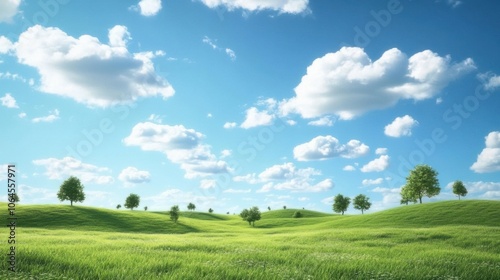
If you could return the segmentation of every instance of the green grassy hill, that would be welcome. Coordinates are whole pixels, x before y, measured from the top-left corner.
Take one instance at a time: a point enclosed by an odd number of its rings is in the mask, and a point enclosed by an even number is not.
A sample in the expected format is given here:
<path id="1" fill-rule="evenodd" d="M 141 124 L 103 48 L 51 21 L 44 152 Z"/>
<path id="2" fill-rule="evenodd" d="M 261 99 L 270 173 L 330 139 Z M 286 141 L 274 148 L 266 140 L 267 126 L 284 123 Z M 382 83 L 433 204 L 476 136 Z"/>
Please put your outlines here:
<path id="1" fill-rule="evenodd" d="M 113 210 L 81 206 L 55 205 L 18 205 L 16 214 L 19 216 L 18 227 L 35 228 L 81 230 L 112 232 L 172 233 L 207 232 L 234 232 L 248 225 L 236 215 L 226 215 L 195 212 L 182 212 L 178 225 L 171 222 L 167 212 L 154 212 L 122 210 Z M 298 209 L 275 210 L 262 213 L 262 219 L 256 223 L 256 228 L 269 229 L 300 227 L 305 227 L 309 230 L 334 228 L 377 227 L 432 227 L 450 225 L 500 226 L 500 201 L 466 200 L 462 201 L 449 201 L 403 206 L 370 214 L 358 215 L 337 215 L 305 210 L 298 210 L 303 214 L 303 218 L 292 218 L 293 213 Z M 0 207 L 7 208 L 5 203 L 1 203 Z M 7 219 L 4 211 L 2 219 Z"/>

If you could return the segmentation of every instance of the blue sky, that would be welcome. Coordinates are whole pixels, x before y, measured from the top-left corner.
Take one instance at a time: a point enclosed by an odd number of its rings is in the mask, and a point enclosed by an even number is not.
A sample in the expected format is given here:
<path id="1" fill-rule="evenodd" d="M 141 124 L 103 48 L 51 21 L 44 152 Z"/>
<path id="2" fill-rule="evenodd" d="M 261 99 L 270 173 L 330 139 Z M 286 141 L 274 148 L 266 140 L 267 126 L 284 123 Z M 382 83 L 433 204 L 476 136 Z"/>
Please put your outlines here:
<path id="1" fill-rule="evenodd" d="M 283 206 L 331 212 L 332 197 L 339 193 L 351 197 L 365 193 L 373 203 L 371 212 L 399 205 L 399 191 L 409 171 L 417 164 L 429 164 L 439 172 L 441 195 L 423 202 L 454 199 L 450 186 L 454 180 L 462 180 L 470 192 L 466 198 L 500 199 L 500 45 L 500 23 L 497 19 L 500 4 L 491 1 L 445 0 L 412 1 L 228 0 L 182 0 L 104 1 L 49 0 L 35 2 L 9 0 L 0 2 L 0 166 L 0 181 L 5 181 L 6 165 L 15 163 L 18 173 L 18 192 L 24 204 L 60 204 L 56 197 L 59 186 L 70 175 L 82 179 L 87 197 L 83 205 L 111 208 L 123 203 L 129 193 L 141 195 L 141 206 L 154 210 L 165 210 L 176 204 L 184 208 L 192 201 L 201 212 L 212 208 L 219 213 L 236 213 L 250 206 L 279 208 Z M 347 213 L 359 213 L 351 207 Z"/>

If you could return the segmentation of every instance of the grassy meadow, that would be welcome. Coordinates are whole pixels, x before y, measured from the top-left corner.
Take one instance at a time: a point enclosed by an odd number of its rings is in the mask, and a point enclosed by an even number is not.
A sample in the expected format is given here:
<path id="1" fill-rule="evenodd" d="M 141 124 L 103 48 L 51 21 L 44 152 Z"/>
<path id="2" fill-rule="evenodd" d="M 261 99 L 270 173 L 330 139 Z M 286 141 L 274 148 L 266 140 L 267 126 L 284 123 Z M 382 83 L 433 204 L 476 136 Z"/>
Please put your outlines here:
<path id="1" fill-rule="evenodd" d="M 17 270 L 15 274 L 8 272 L 6 262 L 2 261 L 0 279 L 500 279 L 500 201 L 463 200 L 404 206 L 370 214 L 344 216 L 301 210 L 303 218 L 291 218 L 295 209 L 264 211 L 254 229 L 237 216 L 192 212 L 183 212 L 177 225 L 171 222 L 166 212 L 149 212 L 138 210 L 111 210 L 79 206 L 33 205 L 17 205 L 18 226 L 16 242 L 17 254 Z M 2 227 L 0 235 L 5 237 L 3 252 L 7 250 L 7 228 Z M 4 210 L 2 220 L 7 218 Z M 0 204 L 6 210 L 7 204 Z"/>

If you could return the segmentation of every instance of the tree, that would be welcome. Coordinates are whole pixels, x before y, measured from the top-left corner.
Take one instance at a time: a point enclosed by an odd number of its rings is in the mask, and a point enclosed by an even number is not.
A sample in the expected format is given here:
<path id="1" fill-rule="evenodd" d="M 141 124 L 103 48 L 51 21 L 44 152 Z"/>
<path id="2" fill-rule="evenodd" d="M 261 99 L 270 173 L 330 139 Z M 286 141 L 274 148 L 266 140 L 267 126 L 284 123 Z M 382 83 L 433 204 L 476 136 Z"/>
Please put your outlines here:
<path id="1" fill-rule="evenodd" d="M 286 206 L 283 206 L 283 209 L 286 210 Z"/>
<path id="2" fill-rule="evenodd" d="M 295 211 L 292 217 L 295 218 L 301 218 L 302 217 L 302 213 L 300 211 L 296 211 L 296 213 Z"/>
<path id="3" fill-rule="evenodd" d="M 196 207 L 193 203 L 189 203 L 187 207 L 188 209 L 188 210 L 192 211 L 196 209 Z"/>
<path id="4" fill-rule="evenodd" d="M 409 200 L 414 200 L 418 199 L 421 205 L 423 196 L 432 197 L 438 195 L 440 192 L 439 182 L 437 178 L 438 173 L 431 167 L 427 165 L 418 165 L 412 170 L 411 170 L 409 175 L 406 179 L 405 194 Z"/>
<path id="5" fill-rule="evenodd" d="M 118 204 L 116 207 L 116 209 L 120 209 L 122 207 L 121 204 Z"/>
<path id="6" fill-rule="evenodd" d="M 18 193 L 12 193 L 14 194 L 9 194 L 9 202 L 19 202 L 20 200 L 18 195 L 16 194 Z"/>
<path id="7" fill-rule="evenodd" d="M 342 213 L 343 216 L 344 214 L 344 213 L 347 209 L 350 203 L 350 198 L 348 197 L 344 197 L 343 195 L 339 194 L 336 197 L 335 195 L 333 207 L 334 212 L 338 213 Z"/>
<path id="8" fill-rule="evenodd" d="M 73 202 L 83 202 L 85 199 L 85 195 L 83 191 L 84 187 L 81 183 L 79 179 L 77 177 L 71 176 L 63 182 L 58 193 L 57 194 L 58 199 L 61 201 L 69 200 L 71 205 L 72 206 L 73 206 Z"/>
<path id="9" fill-rule="evenodd" d="M 209 208 L 208 212 L 211 213 L 213 213 L 214 210 L 211 208 Z"/>
<path id="10" fill-rule="evenodd" d="M 271 211 L 271 207 L 269 205 L 268 207 L 268 211 Z"/>
<path id="11" fill-rule="evenodd" d="M 146 206 L 145 205 L 144 210 L 147 211 L 148 207 Z"/>
<path id="12" fill-rule="evenodd" d="M 410 201 L 411 202 L 416 203 L 417 201 L 417 199 L 416 198 L 412 198 L 409 193 L 408 188 L 404 187 L 401 188 L 401 194 L 400 192 L 402 199 L 400 200 L 400 204 L 404 204 L 408 205 Z"/>
<path id="13" fill-rule="evenodd" d="M 364 210 L 368 210 L 371 206 L 371 204 L 368 197 L 362 194 L 360 194 L 354 198 L 353 203 L 354 208 L 362 211 L 362 215 L 364 212 Z"/>
<path id="14" fill-rule="evenodd" d="M 178 223 L 177 222 L 179 218 L 179 211 L 180 213 L 178 205 L 174 205 L 176 206 L 172 206 L 169 212 L 170 218 L 174 223 Z"/>
<path id="15" fill-rule="evenodd" d="M 461 195 L 463 197 L 467 195 L 468 192 L 466 188 L 462 182 L 458 180 L 454 182 L 453 187 L 453 193 L 458 196 L 459 200 L 460 200 Z"/>
<path id="16" fill-rule="evenodd" d="M 139 205 L 140 201 L 140 197 L 136 194 L 130 194 L 126 199 L 125 205 L 124 203 L 125 208 L 133 210 L 133 208 L 137 208 Z"/>
<path id="17" fill-rule="evenodd" d="M 255 221 L 257 221 L 261 219 L 261 214 L 258 207 L 255 206 L 249 209 L 244 209 L 240 214 L 240 218 L 241 216 L 243 220 L 248 222 L 249 224 L 250 225 L 255 226 Z"/>

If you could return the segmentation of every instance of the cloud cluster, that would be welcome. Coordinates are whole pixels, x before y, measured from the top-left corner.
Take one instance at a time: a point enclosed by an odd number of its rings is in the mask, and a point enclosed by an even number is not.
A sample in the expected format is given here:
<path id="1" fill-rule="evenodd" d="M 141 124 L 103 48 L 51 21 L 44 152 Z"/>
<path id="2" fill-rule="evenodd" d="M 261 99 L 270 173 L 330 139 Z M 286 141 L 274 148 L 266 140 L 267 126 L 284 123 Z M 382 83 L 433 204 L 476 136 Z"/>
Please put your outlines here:
<path id="1" fill-rule="evenodd" d="M 78 102 L 94 107 L 103 107 L 135 101 L 139 98 L 161 96 L 166 99 L 174 94 L 174 90 L 166 80 L 156 74 L 152 60 L 159 52 L 130 53 L 127 48 L 127 43 L 131 37 L 126 27 L 118 25 L 110 29 L 108 35 L 108 44 L 101 43 L 98 38 L 87 35 L 83 35 L 78 38 L 70 36 L 58 28 L 37 26 L 31 27 L 21 34 L 14 48 L 19 62 L 37 69 L 40 76 L 40 90 L 44 92 L 70 98 Z"/>
<path id="2" fill-rule="evenodd" d="M 363 172 L 380 172 L 385 170 L 389 165 L 389 161 L 390 157 L 387 155 L 381 155 L 380 157 L 369 162 L 361 168 L 362 173 Z"/>
<path id="3" fill-rule="evenodd" d="M 488 134 L 485 138 L 485 144 L 486 146 L 481 152 L 478 156 L 476 162 L 469 168 L 478 173 L 496 172 L 500 171 L 500 131 L 493 131 Z"/>
<path id="4" fill-rule="evenodd" d="M 0 101 L 2 106 L 9 108 L 19 108 L 15 99 L 10 93 L 6 93 L 4 97 L 0 97 Z"/>
<path id="5" fill-rule="evenodd" d="M 264 0 L 266 1 L 258 0 L 199 0 L 204 4 L 210 8 L 224 7 L 230 11 L 241 9 L 252 12 L 255 11 L 268 10 L 277 11 L 281 13 L 296 14 L 304 13 L 309 11 L 308 5 L 310 0 Z"/>
<path id="6" fill-rule="evenodd" d="M 21 3 L 21 0 L 2 0 L 4 1 L 0 1 L 0 23 L 3 22 L 11 22 L 12 18 L 18 13 L 18 9 Z"/>
<path id="7" fill-rule="evenodd" d="M 452 63 L 449 56 L 443 57 L 429 50 L 422 51 L 408 58 L 405 54 L 396 48 L 388 50 L 377 60 L 372 61 L 362 48 L 354 47 L 344 47 L 334 53 L 329 53 L 322 57 L 315 60 L 307 69 L 307 73 L 295 89 L 296 96 L 282 102 L 280 108 L 283 115 L 288 115 L 294 113 L 299 114 L 304 118 L 314 118 L 326 115 L 336 115 L 345 120 L 361 115 L 369 111 L 391 107 L 401 99 L 422 100 L 434 97 L 451 81 L 463 74 L 475 69 L 474 61 L 470 58 L 458 63 Z"/>
<path id="8" fill-rule="evenodd" d="M 163 125 L 150 122 L 143 122 L 135 125 L 130 134 L 122 141 L 128 146 L 137 146 L 146 151 L 155 151 L 164 153 L 171 162 L 178 164 L 186 172 L 185 177 L 188 178 L 205 177 L 211 175 L 221 173 L 225 173 L 230 171 L 226 162 L 218 159 L 211 151 L 210 146 L 200 143 L 204 135 L 192 129 L 188 129 L 181 125 L 169 126 L 171 125 Z"/>
<path id="9" fill-rule="evenodd" d="M 72 157 L 65 157 L 61 159 L 52 158 L 33 160 L 33 164 L 45 168 L 45 175 L 50 179 L 57 180 L 66 179 L 71 176 L 76 176 L 84 183 L 107 184 L 112 183 L 114 180 L 112 176 L 108 175 L 111 171 L 105 167 L 100 167 L 82 162 Z"/>
<path id="10" fill-rule="evenodd" d="M 154 16 L 159 13 L 159 12 L 162 8 L 162 5 L 161 0 L 141 0 L 138 4 L 137 6 L 131 6 L 130 9 L 133 10 L 140 12 L 141 15 L 146 16 Z"/>
<path id="11" fill-rule="evenodd" d="M 356 158 L 365 155 L 369 152 L 369 147 L 358 140 L 351 140 L 346 144 L 340 144 L 339 140 L 332 136 L 329 135 L 325 136 L 317 136 L 310 141 L 296 146 L 293 151 L 295 160 L 301 161 L 324 160 L 336 157 L 351 158 Z"/>
<path id="12" fill-rule="evenodd" d="M 50 113 L 46 116 L 38 117 L 33 118 L 32 121 L 34 123 L 47 122 L 49 123 L 59 119 L 59 115 L 60 113 L 58 109 L 54 109 L 54 110 L 48 112 Z M 23 118 L 25 116 L 24 114 Z M 20 116 L 22 119 L 21 115 Z"/>
<path id="13" fill-rule="evenodd" d="M 127 167 L 121 171 L 118 177 L 119 180 L 125 183 L 125 185 L 130 186 L 137 184 L 146 183 L 150 181 L 151 176 L 149 172 L 140 170 L 134 167 Z"/>
<path id="14" fill-rule="evenodd" d="M 418 121 L 414 120 L 411 116 L 407 115 L 406 115 L 402 117 L 397 117 L 392 123 L 387 125 L 384 130 L 385 135 L 392 137 L 411 136 L 412 132 L 412 128 L 417 125 L 418 125 Z"/>

